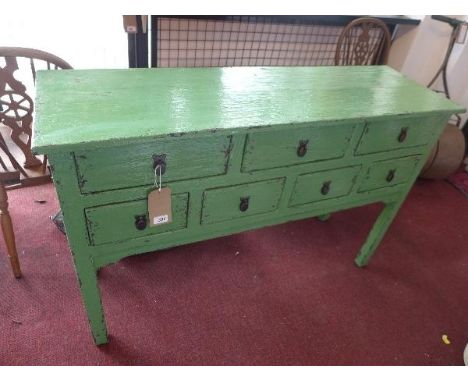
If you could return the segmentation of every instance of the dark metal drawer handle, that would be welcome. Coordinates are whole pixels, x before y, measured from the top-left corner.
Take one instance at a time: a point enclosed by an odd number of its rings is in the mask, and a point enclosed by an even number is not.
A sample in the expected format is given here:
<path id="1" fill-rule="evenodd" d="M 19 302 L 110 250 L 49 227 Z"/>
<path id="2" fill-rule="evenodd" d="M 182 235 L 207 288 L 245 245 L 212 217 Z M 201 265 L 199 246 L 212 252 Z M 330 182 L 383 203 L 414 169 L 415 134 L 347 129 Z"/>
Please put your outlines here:
<path id="1" fill-rule="evenodd" d="M 147 224 L 147 219 L 145 215 L 138 215 L 140 216 L 135 216 L 135 227 L 139 230 L 143 230 L 146 228 Z"/>
<path id="2" fill-rule="evenodd" d="M 297 150 L 297 155 L 300 157 L 304 157 L 307 152 L 307 147 L 309 140 L 300 140 L 299 143 Z"/>
<path id="3" fill-rule="evenodd" d="M 325 182 L 324 182 L 321 188 L 321 194 L 323 195 L 327 195 L 329 193 L 331 184 L 331 181 L 327 181 Z"/>
<path id="4" fill-rule="evenodd" d="M 387 177 L 386 176 L 386 181 L 390 183 L 391 182 L 392 182 L 395 176 L 395 174 L 396 170 L 394 169 L 393 169 L 389 171 Z"/>
<path id="5" fill-rule="evenodd" d="M 166 167 L 166 154 L 155 154 L 152 156 L 153 160 L 153 169 L 156 169 L 157 166 L 159 166 L 158 173 L 159 176 L 159 170 L 161 175 L 162 175 L 165 173 Z"/>
<path id="6" fill-rule="evenodd" d="M 242 212 L 244 212 L 248 210 L 249 206 L 249 197 L 241 197 L 240 200 L 239 210 Z"/>
<path id="7" fill-rule="evenodd" d="M 398 142 L 403 143 L 406 139 L 407 137 L 408 127 L 403 127 L 400 132 L 400 133 L 398 137 Z"/>

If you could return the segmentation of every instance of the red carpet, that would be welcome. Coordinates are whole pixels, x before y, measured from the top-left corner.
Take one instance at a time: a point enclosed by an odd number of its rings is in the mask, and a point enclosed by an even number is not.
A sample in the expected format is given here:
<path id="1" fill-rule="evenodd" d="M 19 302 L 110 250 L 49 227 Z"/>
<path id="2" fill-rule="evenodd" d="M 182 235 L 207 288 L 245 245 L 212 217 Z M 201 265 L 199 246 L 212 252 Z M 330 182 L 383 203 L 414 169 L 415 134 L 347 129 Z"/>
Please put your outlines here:
<path id="1" fill-rule="evenodd" d="M 370 206 L 334 214 L 326 224 L 310 219 L 141 256 L 128 258 L 101 271 L 100 280 L 111 343 L 100 348 L 93 346 L 65 238 L 51 223 L 49 216 L 56 212 L 58 205 L 53 187 L 49 185 L 9 192 L 10 210 L 14 222 L 24 278 L 16 281 L 12 276 L 2 241 L 0 263 L 0 365 L 128 364 L 183 365 L 231 364 L 284 365 L 461 365 L 463 349 L 468 340 L 468 203 L 462 194 L 445 182 L 418 181 L 367 269 L 358 269 L 352 261 L 379 211 L 379 206 Z M 447 334 L 451 344 L 445 345 L 440 338 Z M 47 200 L 44 205 L 33 200 Z"/>
<path id="2" fill-rule="evenodd" d="M 468 172 L 466 172 L 463 168 L 462 170 L 448 177 L 448 181 L 455 187 L 463 194 L 467 197 L 468 197 Z"/>

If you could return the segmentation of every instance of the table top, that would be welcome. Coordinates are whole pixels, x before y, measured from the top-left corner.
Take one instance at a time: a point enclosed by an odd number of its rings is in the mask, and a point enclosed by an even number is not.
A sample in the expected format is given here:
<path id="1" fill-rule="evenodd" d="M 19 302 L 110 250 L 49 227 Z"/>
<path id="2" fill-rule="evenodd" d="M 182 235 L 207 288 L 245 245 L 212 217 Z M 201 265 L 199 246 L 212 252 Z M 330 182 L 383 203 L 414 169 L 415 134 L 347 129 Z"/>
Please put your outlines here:
<path id="1" fill-rule="evenodd" d="M 100 145 L 175 134 L 180 135 L 219 131 L 234 131 L 248 128 L 305 123 L 319 123 L 376 119 L 415 113 L 428 114 L 444 112 L 454 113 L 464 111 L 463 107 L 405 77 L 388 66 L 345 66 L 323 67 L 239 67 L 217 68 L 174 68 L 40 71 L 37 75 L 36 110 L 33 136 L 33 151 L 40 153 L 69 149 L 87 144 Z"/>

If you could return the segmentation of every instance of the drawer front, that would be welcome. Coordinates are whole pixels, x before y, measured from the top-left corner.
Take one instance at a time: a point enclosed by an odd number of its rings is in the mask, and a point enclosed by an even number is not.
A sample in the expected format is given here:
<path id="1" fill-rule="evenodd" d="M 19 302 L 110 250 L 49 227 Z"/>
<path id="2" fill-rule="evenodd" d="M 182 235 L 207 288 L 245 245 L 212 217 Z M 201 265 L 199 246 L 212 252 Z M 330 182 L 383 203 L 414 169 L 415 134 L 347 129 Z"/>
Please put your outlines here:
<path id="1" fill-rule="evenodd" d="M 372 190 L 386 187 L 390 187 L 398 184 L 405 183 L 414 174 L 415 168 L 418 164 L 421 158 L 420 156 L 413 156 L 399 159 L 382 161 L 372 164 L 369 168 L 366 175 L 361 184 L 358 191 L 360 192 Z"/>
<path id="2" fill-rule="evenodd" d="M 355 182 L 357 176 L 360 170 L 361 166 L 350 167 L 330 170 L 305 174 L 298 176 L 292 193 L 289 205 L 291 206 L 300 205 L 323 200 L 341 197 L 345 196 L 349 194 Z"/>
<path id="3" fill-rule="evenodd" d="M 207 224 L 235 219 L 273 211 L 277 209 L 284 185 L 284 178 L 278 178 L 264 181 L 206 190 L 203 196 L 202 223 Z"/>
<path id="4" fill-rule="evenodd" d="M 152 227 L 149 226 L 148 219 L 147 199 L 126 202 L 94 207 L 85 209 L 85 211 L 90 239 L 91 245 L 97 245 L 128 240 L 140 237 L 160 234 L 166 232 L 174 231 L 186 228 L 187 224 L 187 212 L 189 196 L 188 193 L 172 194 L 172 222 Z M 136 224 L 138 217 L 144 217 L 147 223 L 144 229 L 138 229 Z"/>
<path id="5" fill-rule="evenodd" d="M 433 124 L 440 123 L 431 118 L 418 119 L 412 118 L 382 121 L 368 123 L 365 127 L 361 138 L 356 150 L 357 155 L 369 154 L 378 152 L 389 151 L 404 148 L 426 145 L 431 139 L 439 126 Z"/>
<path id="6" fill-rule="evenodd" d="M 248 135 L 243 157 L 242 170 L 245 172 L 311 162 L 342 157 L 346 151 L 354 129 L 354 125 L 339 125 L 335 126 L 328 126 L 308 127 L 296 129 L 290 128 L 279 131 L 271 132 L 262 132 L 252 133 Z"/>
<path id="7" fill-rule="evenodd" d="M 167 182 L 181 180 L 219 175 L 226 173 L 231 142 L 231 137 L 225 136 L 213 136 L 211 137 L 186 139 L 182 138 L 166 138 L 147 143 L 75 152 L 75 157 L 81 191 L 87 193 L 154 184 L 154 156 L 158 156 L 165 161 L 165 171 L 163 175 L 163 182 Z"/>

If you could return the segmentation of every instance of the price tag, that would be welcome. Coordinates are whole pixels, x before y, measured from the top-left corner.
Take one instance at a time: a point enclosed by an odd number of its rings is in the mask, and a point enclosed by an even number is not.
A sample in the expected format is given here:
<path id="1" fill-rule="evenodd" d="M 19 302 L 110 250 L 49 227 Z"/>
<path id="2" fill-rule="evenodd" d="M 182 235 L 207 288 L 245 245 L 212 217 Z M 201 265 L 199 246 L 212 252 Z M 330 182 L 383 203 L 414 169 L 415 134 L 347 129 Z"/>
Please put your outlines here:
<path id="1" fill-rule="evenodd" d="M 148 209 L 150 226 L 156 226 L 172 222 L 171 190 L 169 187 L 159 188 L 152 190 L 148 195 Z"/>

